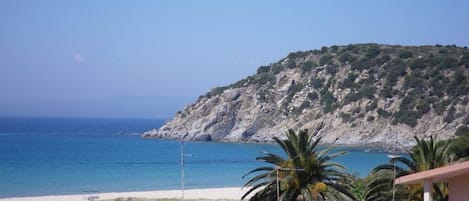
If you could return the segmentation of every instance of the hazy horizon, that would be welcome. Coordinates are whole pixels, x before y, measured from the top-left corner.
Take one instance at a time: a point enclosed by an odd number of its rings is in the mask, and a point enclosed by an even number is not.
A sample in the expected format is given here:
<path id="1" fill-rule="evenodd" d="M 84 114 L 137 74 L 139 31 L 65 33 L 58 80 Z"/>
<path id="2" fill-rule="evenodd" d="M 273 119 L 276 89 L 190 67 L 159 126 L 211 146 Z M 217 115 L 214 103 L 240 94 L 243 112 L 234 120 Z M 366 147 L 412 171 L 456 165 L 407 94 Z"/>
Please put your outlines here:
<path id="1" fill-rule="evenodd" d="M 214 87 L 227 85 L 255 73 L 258 67 L 275 62 L 294 51 L 319 49 L 323 46 L 371 43 L 409 45 L 446 45 L 469 46 L 469 29 L 467 25 L 469 2 L 453 1 L 403 1 L 379 2 L 370 0 L 362 1 L 294 1 L 211 1 L 207 0 L 191 1 L 80 1 L 76 2 L 60 1 L 26 1 L 6 0 L 0 2 L 0 74 L 0 116 L 67 117 L 170 118 L 178 111 Z"/>

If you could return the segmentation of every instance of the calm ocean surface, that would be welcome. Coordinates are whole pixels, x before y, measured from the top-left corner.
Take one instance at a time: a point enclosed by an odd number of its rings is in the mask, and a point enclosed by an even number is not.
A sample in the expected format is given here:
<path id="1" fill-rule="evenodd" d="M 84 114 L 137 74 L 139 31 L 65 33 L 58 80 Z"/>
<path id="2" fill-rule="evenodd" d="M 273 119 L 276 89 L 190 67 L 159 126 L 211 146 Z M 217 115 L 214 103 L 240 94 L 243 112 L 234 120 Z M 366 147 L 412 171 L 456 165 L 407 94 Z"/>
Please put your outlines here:
<path id="1" fill-rule="evenodd" d="M 78 194 L 93 190 L 103 192 L 160 190 L 180 188 L 180 145 L 178 141 L 162 140 L 146 140 L 137 135 L 149 129 L 159 127 L 163 124 L 163 120 L 148 119 L 99 119 L 65 118 L 0 118 L 0 197 L 10 197 L 61 194 Z M 240 177 L 261 164 L 254 160 L 262 151 L 266 151 L 280 154 L 280 149 L 276 145 L 202 142 L 185 142 L 185 152 L 193 155 L 186 157 L 185 170 L 185 188 L 194 188 L 240 186 L 248 180 Z M 350 153 L 335 160 L 343 164 L 352 172 L 364 177 L 375 165 L 387 162 L 386 153 L 370 152 L 356 149 L 347 151 Z"/>

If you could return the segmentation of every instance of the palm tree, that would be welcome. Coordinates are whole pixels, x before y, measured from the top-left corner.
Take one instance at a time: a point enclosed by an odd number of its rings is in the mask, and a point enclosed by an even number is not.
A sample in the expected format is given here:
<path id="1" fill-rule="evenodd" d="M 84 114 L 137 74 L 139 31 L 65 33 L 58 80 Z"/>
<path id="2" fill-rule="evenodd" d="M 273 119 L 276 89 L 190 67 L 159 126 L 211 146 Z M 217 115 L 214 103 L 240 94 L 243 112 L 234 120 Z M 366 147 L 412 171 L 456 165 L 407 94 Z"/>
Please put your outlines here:
<path id="1" fill-rule="evenodd" d="M 332 146 L 322 150 L 318 150 L 318 145 L 321 139 L 316 132 L 308 136 L 308 130 L 300 130 L 297 135 L 293 129 L 289 129 L 286 134 L 286 139 L 282 140 L 278 138 L 274 138 L 275 142 L 278 143 L 287 156 L 286 158 L 272 153 L 265 153 L 256 159 L 271 165 L 257 168 L 244 175 L 243 178 L 250 174 L 257 173 L 257 175 L 251 178 L 244 186 L 251 189 L 241 198 L 243 199 L 252 193 L 257 192 L 252 196 L 250 200 L 267 200 L 271 201 L 277 199 L 277 183 L 279 183 L 280 199 L 283 200 L 297 200 L 297 199 L 309 201 L 322 200 L 350 200 L 354 198 L 351 192 L 351 186 L 349 178 L 345 174 L 345 168 L 341 165 L 330 160 L 347 152 L 329 153 Z"/>
<path id="2" fill-rule="evenodd" d="M 377 167 L 373 170 L 372 174 L 374 178 L 369 184 L 368 187 L 367 200 L 389 200 L 391 194 L 394 181 L 394 169 L 396 172 L 396 178 L 402 176 L 440 167 L 450 164 L 455 159 L 454 154 L 450 151 L 451 145 L 448 141 L 438 141 L 432 136 L 427 140 L 417 138 L 419 137 L 413 137 L 416 141 L 416 146 L 408 152 L 408 156 L 400 156 L 392 158 L 389 164 L 384 164 Z M 421 184 L 417 184 L 413 185 L 399 186 L 396 193 L 396 200 L 404 199 L 415 200 L 422 200 L 422 194 L 423 188 Z M 434 200 L 448 200 L 446 184 L 433 184 L 433 196 Z"/>

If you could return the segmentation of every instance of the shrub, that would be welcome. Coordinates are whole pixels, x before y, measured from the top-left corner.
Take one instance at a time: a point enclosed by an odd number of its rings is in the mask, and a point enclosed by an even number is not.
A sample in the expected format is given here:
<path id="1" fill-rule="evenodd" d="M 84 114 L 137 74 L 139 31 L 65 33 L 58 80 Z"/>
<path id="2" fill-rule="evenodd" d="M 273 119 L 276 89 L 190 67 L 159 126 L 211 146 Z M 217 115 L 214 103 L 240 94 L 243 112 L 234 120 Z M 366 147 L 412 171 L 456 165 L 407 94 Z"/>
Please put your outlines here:
<path id="1" fill-rule="evenodd" d="M 374 45 L 372 45 L 368 47 L 366 51 L 365 56 L 369 58 L 370 59 L 374 58 L 379 55 L 381 51 L 379 47 L 380 46 Z"/>
<path id="2" fill-rule="evenodd" d="M 402 109 L 395 113 L 394 118 L 392 122 L 394 125 L 399 123 L 403 123 L 408 125 L 412 127 L 415 127 L 417 124 L 418 115 L 416 111 L 409 110 L 405 109 Z"/>
<path id="3" fill-rule="evenodd" d="M 388 55 L 384 55 L 376 59 L 374 60 L 376 60 L 376 64 L 378 65 L 382 65 L 387 62 L 391 60 L 391 57 Z"/>
<path id="4" fill-rule="evenodd" d="M 325 46 L 321 47 L 321 48 L 320 52 L 324 54 L 325 53 L 327 53 L 328 49 L 326 46 Z"/>
<path id="5" fill-rule="evenodd" d="M 349 44 L 348 46 L 347 44 L 346 50 L 349 51 L 350 51 L 356 54 L 360 51 L 360 48 L 356 45 Z"/>
<path id="6" fill-rule="evenodd" d="M 313 101 L 317 99 L 318 99 L 318 94 L 315 92 L 309 92 L 307 96 L 309 100 Z"/>
<path id="7" fill-rule="evenodd" d="M 333 56 L 329 54 L 325 54 L 327 55 L 323 55 L 320 59 L 319 63 L 321 66 L 327 64 L 331 64 L 332 62 Z"/>
<path id="8" fill-rule="evenodd" d="M 459 126 L 456 131 L 455 134 L 455 135 L 460 136 L 464 135 L 469 134 L 469 128 L 467 126 L 463 125 L 464 126 Z"/>
<path id="9" fill-rule="evenodd" d="M 390 117 L 391 115 L 392 114 L 380 108 L 377 110 L 377 112 L 379 116 L 379 117 L 386 118 Z"/>
<path id="10" fill-rule="evenodd" d="M 375 117 L 373 116 L 368 116 L 367 119 L 368 122 L 374 121 L 375 119 Z"/>
<path id="11" fill-rule="evenodd" d="M 344 52 L 340 54 L 339 57 L 339 61 L 343 63 L 347 62 L 351 63 L 356 60 L 356 57 L 352 56 L 351 54 L 347 52 Z"/>
<path id="12" fill-rule="evenodd" d="M 448 95 L 455 97 L 463 95 L 468 94 L 469 90 L 468 82 L 467 81 L 467 77 L 465 76 L 463 71 L 462 71 L 459 70 L 454 73 L 453 78 L 449 85 L 448 85 L 446 90 L 448 94 Z"/>
<path id="13" fill-rule="evenodd" d="M 418 103 L 416 107 L 418 115 L 419 118 L 425 114 L 429 111 L 430 111 L 430 106 L 429 101 L 425 99 L 421 99 Z"/>
<path id="14" fill-rule="evenodd" d="M 426 67 L 427 65 L 427 61 L 425 59 L 419 58 L 415 58 L 417 59 L 413 59 L 410 64 L 410 68 L 413 69 L 422 69 Z"/>
<path id="15" fill-rule="evenodd" d="M 296 51 L 298 52 L 293 52 L 288 54 L 287 58 L 291 59 L 292 60 L 296 58 L 305 57 L 309 54 L 311 53 L 307 51 Z"/>
<path id="16" fill-rule="evenodd" d="M 468 123 L 469 125 L 469 114 L 467 115 L 466 115 L 463 119 L 462 123 L 467 125 Z"/>
<path id="17" fill-rule="evenodd" d="M 317 89 L 319 89 L 323 87 L 324 86 L 324 82 L 325 82 L 324 78 L 315 79 L 313 78 L 312 77 L 311 82 L 312 86 Z"/>
<path id="18" fill-rule="evenodd" d="M 317 66 L 317 64 L 312 61 L 307 61 L 303 63 L 301 67 L 301 68 L 303 71 L 304 72 L 308 72 L 313 68 Z"/>
<path id="19" fill-rule="evenodd" d="M 297 63 L 293 60 L 289 60 L 287 64 L 286 65 L 287 68 L 292 69 L 297 67 L 296 64 Z"/>
<path id="20" fill-rule="evenodd" d="M 385 85 L 381 91 L 380 93 L 382 97 L 389 98 L 393 97 L 392 91 L 392 87 L 388 85 Z"/>
<path id="21" fill-rule="evenodd" d="M 269 73 L 262 73 L 256 78 L 251 81 L 252 84 L 261 85 L 265 85 L 269 83 L 270 82 L 272 84 L 276 82 L 276 78 L 273 74 Z"/>
<path id="22" fill-rule="evenodd" d="M 273 73 L 276 74 L 280 73 L 282 70 L 282 66 L 281 65 L 276 63 L 277 64 L 273 64 L 271 68 Z"/>
<path id="23" fill-rule="evenodd" d="M 336 45 L 335 45 L 331 46 L 332 53 L 333 52 L 337 52 L 338 50 L 338 46 Z"/>
<path id="24" fill-rule="evenodd" d="M 447 112 L 447 113 L 444 119 L 445 122 L 449 123 L 453 122 L 453 121 L 455 118 L 455 113 L 456 111 L 454 105 L 452 105 Z"/>
<path id="25" fill-rule="evenodd" d="M 335 75 L 338 71 L 338 67 L 335 65 L 328 65 L 326 69 L 326 72 L 331 75 Z"/>
<path id="26" fill-rule="evenodd" d="M 436 104 L 436 107 L 433 109 L 435 109 L 435 113 L 439 115 L 442 115 L 444 111 L 446 111 L 447 106 L 452 102 L 449 100 L 444 100 Z"/>
<path id="27" fill-rule="evenodd" d="M 367 113 L 369 111 L 373 111 L 377 108 L 378 104 L 377 106 L 377 101 L 376 99 L 372 101 L 371 104 L 367 105 L 365 109 L 366 109 Z"/>
<path id="28" fill-rule="evenodd" d="M 300 106 L 301 107 L 296 108 L 293 110 L 293 114 L 297 115 L 301 114 L 304 109 L 310 107 L 310 102 L 308 101 L 303 102 Z"/>
<path id="29" fill-rule="evenodd" d="M 336 105 L 337 99 L 333 96 L 332 92 L 329 91 L 325 89 L 324 88 L 321 92 L 321 98 L 320 103 L 325 106 L 324 107 L 323 109 L 324 113 L 328 113 L 332 111 L 337 107 Z"/>
<path id="30" fill-rule="evenodd" d="M 288 96 L 294 97 L 293 96 L 304 88 L 304 86 L 300 83 L 296 84 L 294 84 L 289 87 L 288 92 Z"/>
<path id="31" fill-rule="evenodd" d="M 469 68 L 469 52 L 465 52 L 463 55 L 462 59 L 461 60 L 462 64 L 467 68 Z"/>
<path id="32" fill-rule="evenodd" d="M 413 53 L 411 51 L 407 50 L 402 50 L 404 51 L 399 52 L 399 58 L 404 59 L 405 59 L 409 58 L 413 56 Z"/>
<path id="33" fill-rule="evenodd" d="M 257 74 L 266 73 L 270 71 L 270 66 L 262 66 L 258 68 L 257 73 Z"/>
<path id="34" fill-rule="evenodd" d="M 452 145 L 450 149 L 450 151 L 456 154 L 456 159 L 465 158 L 469 156 L 469 134 L 465 134 L 461 135 L 457 138 L 452 140 Z"/>
<path id="35" fill-rule="evenodd" d="M 354 88 L 358 87 L 357 83 L 355 83 L 355 81 L 358 76 L 359 75 L 353 74 L 355 73 L 350 72 L 344 80 L 341 85 L 342 88 L 350 88 L 354 89 Z"/>
<path id="36" fill-rule="evenodd" d="M 340 115 L 341 119 L 342 117 L 342 122 L 345 123 L 352 121 L 352 117 L 351 114 L 347 113 L 345 113 L 341 112 Z"/>

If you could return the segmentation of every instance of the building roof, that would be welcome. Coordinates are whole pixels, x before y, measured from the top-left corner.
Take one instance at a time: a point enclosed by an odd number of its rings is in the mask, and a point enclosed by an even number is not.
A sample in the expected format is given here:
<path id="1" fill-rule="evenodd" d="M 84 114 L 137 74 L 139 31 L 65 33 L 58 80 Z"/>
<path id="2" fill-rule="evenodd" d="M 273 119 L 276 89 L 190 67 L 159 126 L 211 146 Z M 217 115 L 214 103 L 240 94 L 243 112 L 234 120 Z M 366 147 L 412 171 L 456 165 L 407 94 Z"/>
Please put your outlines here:
<path id="1" fill-rule="evenodd" d="M 423 181 L 427 179 L 431 179 L 434 182 L 442 182 L 446 181 L 450 178 L 466 174 L 469 174 L 469 161 L 459 163 L 429 170 L 416 173 L 400 177 L 396 179 L 395 183 L 398 184 L 408 184 L 423 183 Z"/>

